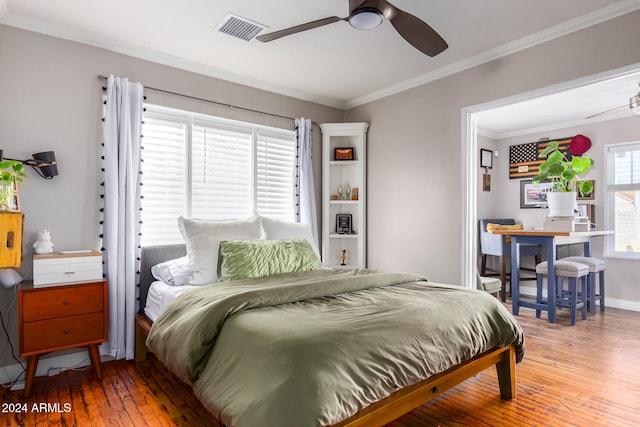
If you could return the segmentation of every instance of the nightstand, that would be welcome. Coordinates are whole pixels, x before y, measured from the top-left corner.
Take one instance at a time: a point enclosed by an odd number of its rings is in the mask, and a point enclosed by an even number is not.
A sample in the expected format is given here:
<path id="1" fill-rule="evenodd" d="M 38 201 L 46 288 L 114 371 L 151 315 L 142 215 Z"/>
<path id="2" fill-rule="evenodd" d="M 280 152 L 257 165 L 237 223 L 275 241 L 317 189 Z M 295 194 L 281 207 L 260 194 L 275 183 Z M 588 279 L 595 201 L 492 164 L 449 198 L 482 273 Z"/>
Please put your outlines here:
<path id="1" fill-rule="evenodd" d="M 78 347 L 87 347 L 91 361 L 95 367 L 98 378 L 102 378 L 98 344 L 107 340 L 108 332 L 107 314 L 108 308 L 108 293 L 107 281 L 45 286 L 34 286 L 32 282 L 24 282 L 18 287 L 19 355 L 28 358 L 24 392 L 24 398 L 29 396 L 40 356 L 49 352 Z"/>

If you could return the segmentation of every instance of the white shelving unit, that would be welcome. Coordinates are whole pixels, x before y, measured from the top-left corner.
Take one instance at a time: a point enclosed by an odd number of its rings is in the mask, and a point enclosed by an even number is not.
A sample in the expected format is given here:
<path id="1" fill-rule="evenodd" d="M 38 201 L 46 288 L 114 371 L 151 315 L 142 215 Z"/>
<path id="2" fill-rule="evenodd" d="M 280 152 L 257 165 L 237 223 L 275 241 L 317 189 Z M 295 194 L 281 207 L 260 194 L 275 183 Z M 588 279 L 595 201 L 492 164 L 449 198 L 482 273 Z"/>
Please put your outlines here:
<path id="1" fill-rule="evenodd" d="M 323 136 L 323 175 L 322 198 L 322 260 L 325 265 L 334 268 L 366 268 L 366 134 L 369 123 L 326 123 L 320 125 Z M 342 234 L 337 233 L 337 217 L 340 213 L 351 215 L 352 233 Z M 332 200 L 332 196 L 338 196 L 338 189 L 341 185 L 358 189 L 358 200 L 351 200 L 351 193 L 348 200 Z M 335 160 L 335 148 L 353 148 L 353 160 Z M 345 251 L 345 265 L 341 265 L 343 250 Z"/>

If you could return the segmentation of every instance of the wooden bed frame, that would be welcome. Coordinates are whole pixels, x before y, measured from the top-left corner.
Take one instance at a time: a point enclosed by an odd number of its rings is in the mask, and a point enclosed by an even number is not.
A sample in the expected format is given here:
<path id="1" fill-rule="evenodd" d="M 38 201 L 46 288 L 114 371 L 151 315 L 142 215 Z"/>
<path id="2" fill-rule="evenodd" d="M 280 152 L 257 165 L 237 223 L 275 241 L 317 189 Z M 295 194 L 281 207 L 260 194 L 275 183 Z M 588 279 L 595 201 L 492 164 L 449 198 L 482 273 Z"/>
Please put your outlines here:
<path id="1" fill-rule="evenodd" d="M 469 378 L 495 365 L 497 372 L 500 393 L 500 397 L 504 400 L 511 400 L 516 396 L 515 363 L 515 347 L 512 345 L 494 348 L 445 371 L 413 385 L 402 389 L 358 412 L 351 417 L 334 425 L 336 427 L 377 426 L 381 427 L 431 400 Z M 168 250 L 163 247 L 144 248 L 142 254 L 141 276 L 145 276 L 146 271 L 150 277 L 150 266 L 166 260 L 184 255 L 184 245 L 170 245 Z M 144 360 L 148 351 L 145 342 L 152 325 L 151 320 L 141 313 L 136 319 L 136 338 L 135 360 L 140 362 Z M 146 302 L 147 291 L 152 279 L 141 277 L 140 302 L 141 312 Z"/>

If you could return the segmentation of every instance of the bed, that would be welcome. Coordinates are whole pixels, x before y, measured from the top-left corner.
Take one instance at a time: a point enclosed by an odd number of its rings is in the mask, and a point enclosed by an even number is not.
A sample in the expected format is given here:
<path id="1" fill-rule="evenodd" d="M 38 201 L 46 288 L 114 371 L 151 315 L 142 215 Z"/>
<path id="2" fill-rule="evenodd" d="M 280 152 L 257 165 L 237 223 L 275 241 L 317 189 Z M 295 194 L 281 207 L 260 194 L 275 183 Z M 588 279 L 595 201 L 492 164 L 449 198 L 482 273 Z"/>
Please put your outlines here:
<path id="1" fill-rule="evenodd" d="M 515 397 L 515 364 L 524 357 L 524 336 L 518 324 L 497 299 L 483 292 L 430 282 L 420 275 L 362 270 L 331 271 L 323 269 L 236 280 L 203 286 L 171 288 L 155 282 L 149 272 L 151 266 L 187 253 L 184 244 L 144 248 L 142 253 L 140 302 L 141 312 L 137 319 L 136 360 L 142 360 L 149 348 L 177 377 L 191 385 L 197 397 L 216 419 L 228 426 L 278 425 L 283 426 L 364 426 L 383 425 L 421 405 L 459 383 L 485 369 L 496 365 L 500 397 L 507 400 Z"/>

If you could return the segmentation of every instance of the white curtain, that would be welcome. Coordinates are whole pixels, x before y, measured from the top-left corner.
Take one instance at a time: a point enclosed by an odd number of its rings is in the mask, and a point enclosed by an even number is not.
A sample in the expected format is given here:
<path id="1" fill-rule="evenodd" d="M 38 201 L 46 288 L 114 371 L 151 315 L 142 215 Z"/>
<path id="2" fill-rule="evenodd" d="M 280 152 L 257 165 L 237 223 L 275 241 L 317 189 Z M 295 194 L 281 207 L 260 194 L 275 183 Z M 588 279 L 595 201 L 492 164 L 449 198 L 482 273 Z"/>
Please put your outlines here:
<path id="1" fill-rule="evenodd" d="M 315 199 L 315 193 L 312 162 L 312 124 L 310 119 L 300 118 L 295 120 L 297 141 L 297 150 L 295 174 L 296 174 L 296 218 L 297 222 L 309 225 L 313 233 L 316 243 L 318 243 L 318 232 Z"/>
<path id="2" fill-rule="evenodd" d="M 104 149 L 104 198 L 103 221 L 103 242 L 106 278 L 109 282 L 109 341 L 101 345 L 101 353 L 120 359 L 133 359 L 135 343 L 134 336 L 134 324 L 136 312 L 136 288 L 138 281 L 138 275 L 140 243 L 140 171 L 141 129 L 143 106 L 143 86 L 138 83 L 131 83 L 125 78 L 114 78 L 111 74 L 108 78 L 104 103 L 104 120 L 103 127 Z"/>

